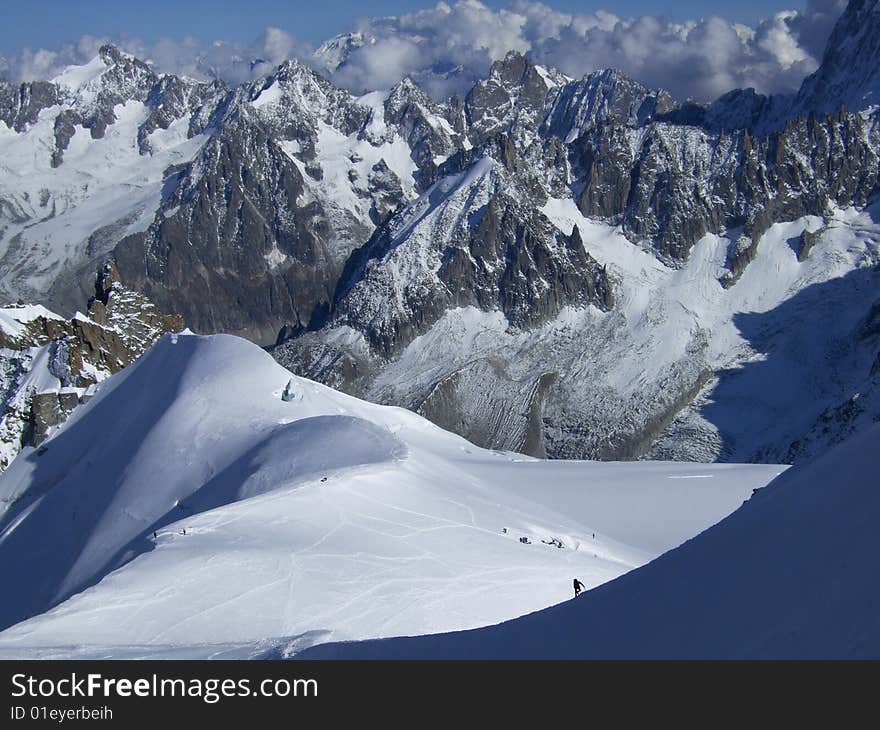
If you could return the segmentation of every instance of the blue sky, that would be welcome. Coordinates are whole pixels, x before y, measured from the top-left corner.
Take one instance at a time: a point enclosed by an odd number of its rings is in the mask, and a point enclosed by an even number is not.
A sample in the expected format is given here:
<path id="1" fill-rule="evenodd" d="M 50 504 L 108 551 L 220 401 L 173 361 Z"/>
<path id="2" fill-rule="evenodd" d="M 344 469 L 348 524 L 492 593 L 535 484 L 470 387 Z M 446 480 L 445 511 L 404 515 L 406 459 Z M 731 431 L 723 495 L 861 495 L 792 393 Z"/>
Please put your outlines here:
<path id="1" fill-rule="evenodd" d="M 53 48 L 87 34 L 115 37 L 138 37 L 150 43 L 163 36 L 177 38 L 190 35 L 206 40 L 219 39 L 247 43 L 268 25 L 280 27 L 299 39 L 314 42 L 349 29 L 358 16 L 398 14 L 435 5 L 434 1 L 381 0 L 367 3 L 348 0 L 318 0 L 307 2 L 287 0 L 225 0 L 152 0 L 148 3 L 113 0 L 42 0 L 38 2 L 3 0 L 0 28 L 0 52 L 10 54 L 22 48 Z M 644 0 L 616 0 L 612 2 L 586 2 L 575 0 L 550 0 L 546 3 L 559 10 L 583 13 L 605 8 L 620 16 L 658 14 L 675 19 L 694 18 L 714 14 L 739 22 L 753 22 L 781 9 L 803 9 L 804 0 L 752 0 L 680 0 L 674 3 L 655 3 Z M 485 4 L 494 8 L 508 7 L 506 0 L 484 0 Z"/>

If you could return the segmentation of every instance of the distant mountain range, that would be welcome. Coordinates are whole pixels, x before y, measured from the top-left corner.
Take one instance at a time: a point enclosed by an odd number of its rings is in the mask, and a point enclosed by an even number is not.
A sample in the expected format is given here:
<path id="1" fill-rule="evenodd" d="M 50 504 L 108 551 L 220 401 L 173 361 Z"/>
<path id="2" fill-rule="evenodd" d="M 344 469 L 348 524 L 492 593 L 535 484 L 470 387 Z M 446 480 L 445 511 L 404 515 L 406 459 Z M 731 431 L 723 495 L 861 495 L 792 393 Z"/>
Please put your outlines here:
<path id="1" fill-rule="evenodd" d="M 880 418 L 880 255 L 875 212 L 880 146 L 877 112 L 880 12 L 877 1 L 853 0 L 833 31 L 821 65 L 794 97 L 768 97 L 738 89 L 707 105 L 680 102 L 609 69 L 574 80 L 511 52 L 463 97 L 435 102 L 412 80 L 356 97 L 292 60 L 262 79 L 234 87 L 155 73 L 149 65 L 108 45 L 86 66 L 71 67 L 53 80 L 0 86 L 0 289 L 7 299 L 33 301 L 69 317 L 93 296 L 95 272 L 112 262 L 120 285 L 199 332 L 231 332 L 270 347 L 277 360 L 295 372 L 374 401 L 405 406 L 482 445 L 553 457 L 799 461 Z M 338 67 L 362 39 L 352 34 L 325 44 L 319 52 Z"/>

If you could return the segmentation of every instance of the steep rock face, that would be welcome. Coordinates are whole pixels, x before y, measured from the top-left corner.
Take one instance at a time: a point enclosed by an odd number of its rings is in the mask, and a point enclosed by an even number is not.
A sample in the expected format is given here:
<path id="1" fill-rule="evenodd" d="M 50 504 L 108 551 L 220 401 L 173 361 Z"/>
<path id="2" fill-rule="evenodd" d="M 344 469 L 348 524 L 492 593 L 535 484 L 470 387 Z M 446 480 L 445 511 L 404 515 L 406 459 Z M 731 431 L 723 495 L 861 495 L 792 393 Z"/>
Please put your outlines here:
<path id="1" fill-rule="evenodd" d="M 265 343 L 274 342 L 280 330 L 293 334 L 323 320 L 330 307 L 339 276 L 350 253 L 370 236 L 376 224 L 416 193 L 414 156 L 440 154 L 451 145 L 447 131 L 436 123 L 429 102 L 399 89 L 389 95 L 373 94 L 358 100 L 296 62 L 287 62 L 271 76 L 230 93 L 209 119 L 210 137 L 191 164 L 171 171 L 166 183 L 167 193 L 150 228 L 121 242 L 113 254 L 123 280 L 146 293 L 163 308 L 179 310 L 191 326 L 200 331 L 232 331 Z"/>
<path id="2" fill-rule="evenodd" d="M 605 70 L 588 74 L 582 80 L 566 83 L 552 101 L 544 116 L 541 127 L 542 136 L 556 136 L 568 144 L 588 131 L 613 121 L 629 127 L 640 127 L 654 118 L 668 113 L 678 107 L 675 101 L 666 91 L 649 89 L 614 70 Z"/>
<path id="3" fill-rule="evenodd" d="M 143 295 L 124 286 L 114 264 L 107 263 L 97 277 L 95 285 L 95 295 L 89 303 L 88 318 L 105 330 L 109 330 L 118 334 L 120 346 L 111 351 L 110 356 L 128 363 L 136 359 L 163 333 L 181 331 L 186 327 L 181 315 L 162 313 L 153 302 Z M 108 370 L 114 371 L 108 362 Z M 101 351 L 100 346 L 92 351 Z"/>
<path id="4" fill-rule="evenodd" d="M 856 114 L 840 113 L 832 116 L 795 118 L 782 131 L 756 139 L 746 129 L 730 134 L 711 134 L 700 129 L 658 123 L 636 130 L 618 125 L 607 126 L 574 142 L 573 146 L 584 186 L 577 202 L 583 214 L 621 224 L 635 236 L 651 240 L 663 258 L 677 264 L 686 260 L 693 245 L 707 233 L 720 233 L 740 227 L 755 246 L 772 222 L 793 220 L 807 214 L 824 214 L 830 204 L 864 206 L 876 188 L 878 162 L 875 123 Z"/>
<path id="5" fill-rule="evenodd" d="M 463 144 L 460 132 L 453 128 L 448 118 L 454 118 L 454 109 L 439 106 L 407 77 L 391 91 L 384 104 L 386 122 L 398 129 L 411 150 L 411 156 L 417 167 L 416 176 L 422 187 L 426 187 L 434 181 L 437 168 Z"/>
<path id="6" fill-rule="evenodd" d="M 451 311 L 485 311 L 502 327 L 527 339 L 530 331 L 556 319 L 568 307 L 604 312 L 614 307 L 614 285 L 606 269 L 591 256 L 578 227 L 562 232 L 538 207 L 548 197 L 534 177 L 504 163 L 514 163 L 509 138 L 494 138 L 472 153 L 462 153 L 441 167 L 446 174 L 416 201 L 392 216 L 350 260 L 328 320 L 319 330 L 287 340 L 272 352 L 279 361 L 301 373 L 383 402 L 402 404 L 482 444 L 546 455 L 542 403 L 557 381 L 551 357 L 546 374 L 513 374 L 507 366 L 509 353 L 486 354 L 446 368 L 421 381 L 418 368 L 411 373 L 420 383 L 413 389 L 385 381 L 383 371 L 394 369 L 406 351 L 423 337 L 432 337 Z"/>
<path id="7" fill-rule="evenodd" d="M 260 116 L 275 135 L 285 139 L 297 139 L 302 143 L 308 137 L 313 138 L 320 123 L 333 127 L 345 136 L 357 132 L 370 115 L 367 107 L 357 104 L 353 96 L 296 61 L 286 61 L 280 65 L 273 74 L 244 87 L 243 92 L 249 99 Z"/>
<path id="8" fill-rule="evenodd" d="M 510 53 L 504 59 L 493 64 L 488 79 L 477 83 L 464 100 L 464 113 L 467 126 L 467 136 L 473 146 L 478 146 L 491 137 L 507 132 L 518 138 L 526 136 L 539 125 L 543 116 L 548 94 L 555 91 L 562 85 L 564 77 L 558 73 L 551 77 L 542 72 L 520 53 Z"/>
<path id="9" fill-rule="evenodd" d="M 126 238 L 115 250 L 115 261 L 124 282 L 144 292 L 164 310 L 177 307 L 189 325 L 201 331 L 243 332 L 258 340 L 273 337 L 287 320 L 306 326 L 318 308 L 328 305 L 336 266 L 323 241 L 320 210 L 305 208 L 291 215 L 306 186 L 297 167 L 259 126 L 244 119 L 229 125 L 202 150 L 196 165 L 181 173 L 181 181 L 163 204 L 163 212 L 145 233 Z"/>
<path id="10" fill-rule="evenodd" d="M 87 129 L 94 140 L 103 138 L 108 127 L 117 121 L 115 105 L 135 101 L 144 102 L 159 78 L 144 62 L 109 45 L 101 48 L 98 56 L 92 64 L 94 74 L 63 74 L 55 81 L 58 88 L 58 102 L 64 107 L 54 121 L 55 147 L 52 156 L 52 166 L 57 167 L 62 163 L 64 155 L 77 126 Z"/>
<path id="11" fill-rule="evenodd" d="M 875 0 L 850 0 L 844 13 L 837 23 L 827 43 L 820 67 L 805 80 L 794 101 L 793 113 L 818 112 L 836 113 L 841 107 L 853 110 L 863 109 L 880 105 L 880 70 L 876 61 L 880 55 L 880 4 Z"/>
<path id="12" fill-rule="evenodd" d="M 162 75 L 152 86 L 144 102 L 149 111 L 145 121 L 139 126 L 137 137 L 139 152 L 143 155 L 149 155 L 156 152 L 151 136 L 158 130 L 167 130 L 178 120 L 189 118 L 187 133 L 188 138 L 204 133 L 217 106 L 224 97 L 226 90 L 222 82 L 198 83 L 191 80 L 169 75 Z"/>
<path id="13" fill-rule="evenodd" d="M 108 45 L 88 65 L 70 67 L 51 81 L 14 85 L 0 84 L 0 119 L 6 127 L 0 139 L 0 290 L 9 299 L 38 300 L 67 314 L 86 307 L 95 274 L 114 245 L 128 234 L 146 228 L 162 197 L 167 169 L 190 159 L 202 142 L 207 122 L 225 92 L 222 85 L 156 75 L 148 65 Z"/>
<path id="14" fill-rule="evenodd" d="M 44 308 L 32 305 L 18 305 L 0 309 L 0 392 L 2 396 L 3 411 L 0 417 L 0 470 L 4 469 L 23 447 L 40 445 L 54 426 L 62 424 L 77 405 L 90 397 L 94 385 L 134 361 L 164 332 L 177 332 L 185 327 L 180 316 L 162 314 L 144 295 L 124 288 L 113 265 L 107 265 L 95 281 L 95 296 L 90 304 L 87 316 L 79 314 L 68 321 Z"/>
<path id="15" fill-rule="evenodd" d="M 31 425 L 30 444 L 38 448 L 48 436 L 53 428 L 64 423 L 76 406 L 83 402 L 87 398 L 73 389 L 64 389 L 57 392 L 42 392 L 33 394 L 31 402 Z"/>
<path id="16" fill-rule="evenodd" d="M 15 84 L 5 81 L 0 81 L 0 118 L 8 127 L 13 129 L 17 132 L 22 132 L 30 125 L 37 121 L 40 111 L 58 103 L 59 90 L 56 85 L 48 81 L 36 81 L 19 84 Z"/>
<path id="17" fill-rule="evenodd" d="M 6 88 L 6 123 L 26 128 L 40 105 L 58 103 L 56 158 L 79 127 L 100 138 L 107 124 L 115 124 L 119 103 L 143 103 L 146 113 L 136 129 L 139 154 L 157 155 L 156 135 L 186 122 L 186 139 L 200 141 L 192 159 L 164 168 L 159 203 L 152 219 L 130 216 L 89 236 L 85 252 L 96 257 L 106 253 L 108 241 L 138 227 L 115 252 L 122 277 L 167 308 L 183 312 L 192 326 L 202 331 L 229 330 L 271 343 L 282 328 L 289 334 L 321 323 L 328 312 L 346 261 L 394 211 L 439 179 L 472 166 L 487 151 L 520 178 L 519 189 L 533 199 L 574 196 L 582 213 L 621 226 L 633 240 L 650 242 L 664 262 L 681 265 L 702 235 L 740 229 L 747 242 L 730 251 L 730 282 L 742 271 L 770 222 L 826 212 L 828 205 L 864 204 L 877 183 L 874 122 L 854 114 L 796 119 L 771 136 L 757 136 L 744 128 L 779 105 L 748 92 L 734 92 L 709 107 L 679 106 L 664 92 L 650 90 L 614 71 L 597 72 L 575 82 L 514 52 L 494 64 L 487 79 L 476 84 L 465 100 L 436 104 L 407 79 L 387 94 L 372 93 L 358 100 L 297 62 L 287 62 L 263 79 L 228 92 L 218 86 L 155 75 L 148 66 L 107 46 L 93 64 L 66 72 L 48 87 Z M 35 214 L 9 205 L 10 214 L 25 223 Z M 44 208 L 51 217 L 55 202 L 48 192 Z M 12 234 L 10 255 L 25 243 Z"/>
<path id="18" fill-rule="evenodd" d="M 604 270 L 589 256 L 576 229 L 570 236 L 560 232 L 530 204 L 517 186 L 518 180 L 493 158 L 486 155 L 464 172 L 442 179 L 411 207 L 392 217 L 350 261 L 328 326 L 348 326 L 364 334 L 372 346 L 386 357 L 396 353 L 438 320 L 447 309 L 472 306 L 485 311 L 501 310 L 511 327 L 527 328 L 555 317 L 564 306 L 598 306 L 606 310 L 614 303 L 610 284 Z"/>
<path id="19" fill-rule="evenodd" d="M 326 324 L 276 348 L 275 357 L 296 371 L 376 400 L 408 406 L 484 445 L 558 457 L 625 458 L 665 454 L 671 439 L 684 447 L 673 451 L 675 458 L 751 458 L 777 460 L 792 453 L 784 435 L 768 449 L 772 435 L 744 439 L 735 425 L 701 410 L 724 380 L 717 373 L 727 367 L 740 367 L 761 345 L 712 331 L 732 324 L 740 308 L 778 306 L 812 282 L 826 287 L 825 279 L 876 258 L 872 235 L 837 211 L 868 206 L 877 192 L 878 144 L 876 118 L 859 110 L 797 115 L 790 100 L 738 90 L 707 106 L 679 105 L 662 92 L 652 92 L 612 71 L 593 74 L 578 82 L 551 75 L 512 53 L 472 90 L 450 122 L 468 141 L 437 167 L 435 187 L 394 215 L 349 262 Z M 573 268 L 588 272 L 587 281 L 569 278 L 563 246 L 534 246 L 532 232 L 548 219 L 576 251 L 582 241 L 587 258 Z M 606 317 L 578 319 L 580 336 L 569 334 L 570 311 L 591 305 Z M 677 278 L 686 278 L 700 303 L 678 293 Z M 835 230 L 849 230 L 853 238 L 845 254 Z M 614 237 L 595 220 L 616 226 L 629 242 Z M 452 339 L 463 352 L 446 354 L 443 339 Z M 777 269 L 778 284 L 764 281 L 768 265 Z M 496 181 L 503 178 L 512 192 L 507 200 Z M 708 316 L 717 301 L 726 314 Z M 616 376 L 615 358 L 627 376 Z M 825 268 L 812 255 L 833 263 Z M 817 354 L 816 367 L 828 359 Z"/>

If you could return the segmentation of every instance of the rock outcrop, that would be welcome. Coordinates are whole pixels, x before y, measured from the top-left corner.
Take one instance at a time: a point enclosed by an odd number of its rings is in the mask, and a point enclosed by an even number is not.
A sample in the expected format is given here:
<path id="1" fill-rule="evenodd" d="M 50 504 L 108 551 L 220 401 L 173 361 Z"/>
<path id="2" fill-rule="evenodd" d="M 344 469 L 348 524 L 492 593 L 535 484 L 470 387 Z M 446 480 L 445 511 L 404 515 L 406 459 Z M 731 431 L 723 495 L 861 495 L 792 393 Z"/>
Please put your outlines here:
<path id="1" fill-rule="evenodd" d="M 41 307 L 30 305 L 14 305 L 0 309 L 0 384 L 3 400 L 3 412 L 0 418 L 0 469 L 4 469 L 23 446 L 40 446 L 54 427 L 62 424 L 77 405 L 88 400 L 97 383 L 132 363 L 163 333 L 179 331 L 185 327 L 180 316 L 161 314 L 151 302 L 142 295 L 123 287 L 113 264 L 107 264 L 96 279 L 95 294 L 86 315 L 78 314 L 68 321 Z"/>

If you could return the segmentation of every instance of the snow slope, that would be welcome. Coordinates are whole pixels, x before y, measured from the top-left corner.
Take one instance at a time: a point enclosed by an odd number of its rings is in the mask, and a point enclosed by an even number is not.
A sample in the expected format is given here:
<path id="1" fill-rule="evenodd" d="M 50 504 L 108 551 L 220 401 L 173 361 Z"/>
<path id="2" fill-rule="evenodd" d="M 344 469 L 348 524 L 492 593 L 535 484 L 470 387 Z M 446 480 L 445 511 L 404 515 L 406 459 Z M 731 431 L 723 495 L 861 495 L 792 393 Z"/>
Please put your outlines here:
<path id="1" fill-rule="evenodd" d="M 861 336 L 866 317 L 875 305 L 880 274 L 880 211 L 876 203 L 867 210 L 835 209 L 825 218 L 810 216 L 772 226 L 762 238 L 754 260 L 728 289 L 720 283 L 734 232 L 728 238 L 708 234 L 696 244 L 686 264 L 678 268 L 666 267 L 648 250 L 624 238 L 619 229 L 583 216 L 571 199 L 549 199 L 542 212 L 566 235 L 577 226 L 587 252 L 603 266 L 614 283 L 615 308 L 610 312 L 566 307 L 556 318 L 528 330 L 512 328 L 500 312 L 483 312 L 472 308 L 450 309 L 423 334 L 413 339 L 393 361 L 376 365 L 376 373 L 360 390 L 369 401 L 420 405 L 439 383 L 456 380 L 456 405 L 473 421 L 493 419 L 501 403 L 505 414 L 517 414 L 518 399 L 529 392 L 546 372 L 560 375 L 540 405 L 547 453 L 566 459 L 585 452 L 600 458 L 642 457 L 679 460 L 788 463 L 813 456 L 834 443 L 835 435 L 857 431 L 878 412 L 872 365 L 877 355 L 876 340 Z M 395 269 L 381 298 L 356 301 L 362 316 L 397 311 L 394 286 L 417 279 L 411 272 L 430 271 L 430 262 L 418 257 L 423 248 L 401 245 L 388 256 Z M 842 423 L 808 442 L 803 436 L 827 423 L 826 412 L 854 398 L 864 407 L 858 423 Z M 359 330 L 338 326 L 321 333 L 330 351 L 368 352 Z M 499 427 L 493 444 L 522 449 L 524 427 Z M 815 232 L 816 242 L 808 256 L 799 261 L 798 248 L 803 231 Z M 605 449 L 605 443 L 616 438 L 626 446 Z M 481 364 L 503 362 L 504 373 Z"/>
<path id="2" fill-rule="evenodd" d="M 0 518 L 0 584 L 9 587 L 0 606 L 0 625 L 13 626 L 0 633 L 0 657 L 286 655 L 316 642 L 448 631 L 493 624 L 565 600 L 576 575 L 590 588 L 625 573 L 717 521 L 780 471 L 780 467 L 678 464 L 602 464 L 543 462 L 512 453 L 481 450 L 406 410 L 372 405 L 291 375 L 256 346 L 232 336 L 165 335 L 137 363 L 99 385 L 97 395 L 47 441 L 42 454 L 26 449 L 0 478 L 0 496 L 8 506 Z M 281 400 L 289 382 L 292 399 Z"/>
<path id="3" fill-rule="evenodd" d="M 721 523 L 651 563 L 576 599 L 498 626 L 446 635 L 316 647 L 303 658 L 876 658 L 880 657 L 880 588 L 876 580 L 876 557 L 880 551 L 880 497 L 876 477 L 876 449 L 880 434 L 880 426 L 872 427 L 808 464 L 788 470 Z"/>
<path id="4" fill-rule="evenodd" d="M 647 252 L 625 241 L 613 228 L 582 217 L 572 201 L 551 200 L 543 211 L 565 232 L 578 225 L 589 252 L 617 277 L 616 302 L 625 322 L 624 330 L 615 334 L 614 357 L 624 367 L 612 367 L 602 381 L 616 393 L 643 393 L 679 364 L 714 373 L 695 400 L 682 411 L 650 453 L 651 458 L 691 458 L 710 460 L 791 462 L 804 454 L 791 454 L 788 446 L 801 437 L 828 407 L 858 394 L 877 352 L 868 345 L 859 350 L 857 334 L 876 297 L 880 231 L 876 203 L 867 210 L 836 209 L 824 220 L 814 215 L 772 226 L 762 239 L 755 258 L 734 286 L 726 289 L 719 282 L 729 243 L 725 238 L 708 234 L 696 244 L 686 265 L 679 269 L 668 269 Z M 817 243 L 806 260 L 799 260 L 796 249 L 803 230 L 817 233 Z"/>
<path id="5" fill-rule="evenodd" d="M 56 106 L 42 110 L 36 123 L 20 134 L 0 123 L 0 196 L 15 213 L 0 225 L 0 293 L 13 298 L 23 293 L 43 295 L 58 275 L 90 256 L 107 253 L 118 240 L 133 232 L 147 229 L 161 200 L 164 173 L 169 166 L 190 160 L 205 140 L 204 134 L 188 138 L 188 118 L 177 120 L 166 130 L 156 130 L 147 137 L 154 153 L 142 156 L 138 149 L 138 130 L 150 112 L 145 104 L 134 100 L 115 106 L 116 119 L 102 139 L 92 139 L 88 130 L 77 124 L 61 167 L 51 166 L 55 122 L 63 108 Z"/>

